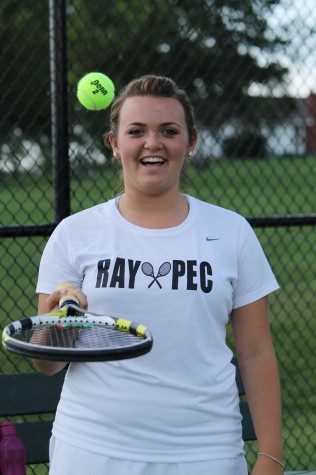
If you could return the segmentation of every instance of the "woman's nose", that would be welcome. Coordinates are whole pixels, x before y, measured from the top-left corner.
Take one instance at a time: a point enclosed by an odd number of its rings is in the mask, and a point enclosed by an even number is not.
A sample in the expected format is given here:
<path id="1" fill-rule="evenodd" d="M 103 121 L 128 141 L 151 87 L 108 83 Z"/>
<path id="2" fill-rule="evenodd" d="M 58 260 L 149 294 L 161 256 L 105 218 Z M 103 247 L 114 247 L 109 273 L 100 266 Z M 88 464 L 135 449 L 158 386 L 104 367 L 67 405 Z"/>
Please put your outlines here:
<path id="1" fill-rule="evenodd" d="M 159 133 L 153 132 L 152 132 L 147 135 L 145 145 L 146 148 L 154 150 L 161 149 L 162 147 L 161 139 Z"/>

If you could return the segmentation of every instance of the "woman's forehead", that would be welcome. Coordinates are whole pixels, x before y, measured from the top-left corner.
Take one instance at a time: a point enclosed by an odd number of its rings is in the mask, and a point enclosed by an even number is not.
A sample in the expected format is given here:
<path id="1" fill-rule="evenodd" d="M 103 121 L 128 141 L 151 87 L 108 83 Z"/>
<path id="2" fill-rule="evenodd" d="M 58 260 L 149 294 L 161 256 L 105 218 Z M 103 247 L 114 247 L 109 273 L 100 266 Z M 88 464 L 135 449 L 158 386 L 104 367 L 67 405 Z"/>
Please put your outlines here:
<path id="1" fill-rule="evenodd" d="M 185 114 L 181 104 L 176 98 L 149 96 L 133 96 L 126 99 L 122 105 L 120 113 L 120 120 L 121 124 L 126 123 L 146 123 L 148 122 L 171 123 L 175 122 L 181 124 L 179 125 L 185 124 Z"/>

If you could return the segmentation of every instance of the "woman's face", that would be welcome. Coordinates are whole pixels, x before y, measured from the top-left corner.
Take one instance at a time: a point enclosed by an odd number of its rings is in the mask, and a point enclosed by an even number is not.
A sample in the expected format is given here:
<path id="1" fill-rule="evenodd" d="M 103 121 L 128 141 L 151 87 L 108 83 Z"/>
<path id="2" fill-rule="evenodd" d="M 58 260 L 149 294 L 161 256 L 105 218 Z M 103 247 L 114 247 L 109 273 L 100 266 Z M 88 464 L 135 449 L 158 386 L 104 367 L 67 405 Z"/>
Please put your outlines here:
<path id="1" fill-rule="evenodd" d="M 172 98 L 149 96 L 134 96 L 126 99 L 121 108 L 117 136 L 110 135 L 110 141 L 114 152 L 117 152 L 123 167 L 125 192 L 131 191 L 143 194 L 159 195 L 172 190 L 179 191 L 180 173 L 186 156 L 194 147 L 196 139 L 193 144 L 189 142 L 189 136 L 183 108 L 177 99 Z"/>

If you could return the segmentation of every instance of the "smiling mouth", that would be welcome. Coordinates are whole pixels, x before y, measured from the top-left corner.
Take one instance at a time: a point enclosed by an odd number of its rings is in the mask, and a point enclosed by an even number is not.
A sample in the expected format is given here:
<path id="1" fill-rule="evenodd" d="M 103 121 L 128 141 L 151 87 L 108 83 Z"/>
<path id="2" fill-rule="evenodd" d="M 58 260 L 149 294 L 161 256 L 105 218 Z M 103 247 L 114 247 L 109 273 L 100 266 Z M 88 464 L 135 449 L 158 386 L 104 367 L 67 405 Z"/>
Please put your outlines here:
<path id="1" fill-rule="evenodd" d="M 159 166 L 163 165 L 166 161 L 166 160 L 160 157 L 146 157 L 140 161 L 145 166 L 153 166 L 151 165 Z"/>

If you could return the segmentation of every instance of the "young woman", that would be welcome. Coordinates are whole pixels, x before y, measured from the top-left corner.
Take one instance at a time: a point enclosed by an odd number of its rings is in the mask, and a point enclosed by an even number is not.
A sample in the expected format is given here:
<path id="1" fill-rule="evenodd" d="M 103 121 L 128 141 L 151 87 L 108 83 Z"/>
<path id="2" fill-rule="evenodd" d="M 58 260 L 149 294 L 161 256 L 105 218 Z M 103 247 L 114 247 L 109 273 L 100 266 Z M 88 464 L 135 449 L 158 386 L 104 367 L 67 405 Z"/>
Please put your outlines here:
<path id="1" fill-rule="evenodd" d="M 248 475 L 244 454 L 238 396 L 231 351 L 225 343 L 226 326 L 231 320 L 239 363 L 258 439 L 259 454 L 251 475 L 279 475 L 283 474 L 281 436 L 280 394 L 277 364 L 269 330 L 267 295 L 279 287 L 255 234 L 244 218 L 233 212 L 198 200 L 180 192 L 180 176 L 185 161 L 195 148 L 197 136 L 191 104 L 186 94 L 168 77 L 146 76 L 133 81 L 122 90 L 112 105 L 110 130 L 107 135 L 115 158 L 121 162 L 124 182 L 124 193 L 110 201 L 78 213 L 64 220 L 53 233 L 42 256 L 37 289 L 40 314 L 53 310 L 64 293 L 76 294 L 81 306 L 96 312 L 143 322 L 154 334 L 154 347 L 148 355 L 124 361 L 100 363 L 72 363 L 68 369 L 54 425 L 51 446 L 50 474 L 137 475 Z M 39 371 L 52 375 L 68 364 L 35 361 Z M 53 289 L 62 281 L 72 282 L 70 287 L 59 291 Z M 151 277 L 144 270 L 143 263 L 150 263 L 155 271 Z M 169 273 L 158 271 L 167 261 Z"/>

